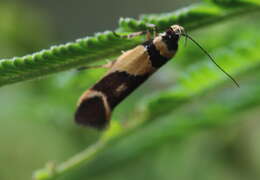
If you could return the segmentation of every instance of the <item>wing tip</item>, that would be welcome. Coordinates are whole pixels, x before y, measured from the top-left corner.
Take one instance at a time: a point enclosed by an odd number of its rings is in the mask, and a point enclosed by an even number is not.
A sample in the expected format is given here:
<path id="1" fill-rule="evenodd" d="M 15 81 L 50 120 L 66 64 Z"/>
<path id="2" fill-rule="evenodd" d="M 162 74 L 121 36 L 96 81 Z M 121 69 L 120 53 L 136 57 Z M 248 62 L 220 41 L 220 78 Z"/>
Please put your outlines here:
<path id="1" fill-rule="evenodd" d="M 83 99 L 80 103 L 75 114 L 75 120 L 77 124 L 84 126 L 92 127 L 100 130 L 104 129 L 108 126 L 109 118 L 106 107 L 104 104 L 104 102 L 101 96 L 95 96 L 85 99 Z"/>

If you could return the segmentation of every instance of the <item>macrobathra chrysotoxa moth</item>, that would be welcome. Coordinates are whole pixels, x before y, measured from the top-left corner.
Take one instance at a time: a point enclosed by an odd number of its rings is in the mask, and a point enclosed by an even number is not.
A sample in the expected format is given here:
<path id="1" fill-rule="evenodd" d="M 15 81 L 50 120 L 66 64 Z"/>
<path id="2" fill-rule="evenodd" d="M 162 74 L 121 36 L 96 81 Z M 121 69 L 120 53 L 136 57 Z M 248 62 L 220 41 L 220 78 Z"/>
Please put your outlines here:
<path id="1" fill-rule="evenodd" d="M 84 93 L 79 100 L 78 107 L 75 116 L 76 122 L 82 125 L 93 127 L 99 129 L 103 129 L 108 125 L 113 109 L 132 92 L 151 76 L 154 72 L 166 63 L 172 58 L 173 58 L 178 48 L 178 43 L 181 36 L 187 37 L 200 47 L 221 70 L 227 75 L 238 85 L 236 81 L 220 67 L 215 62 L 209 54 L 195 41 L 191 37 L 185 33 L 184 28 L 178 25 L 173 25 L 163 33 L 157 36 L 153 39 L 148 40 L 142 44 L 137 46 L 134 48 L 123 53 L 115 62 L 111 63 L 111 67 L 105 76 L 91 88 Z"/>

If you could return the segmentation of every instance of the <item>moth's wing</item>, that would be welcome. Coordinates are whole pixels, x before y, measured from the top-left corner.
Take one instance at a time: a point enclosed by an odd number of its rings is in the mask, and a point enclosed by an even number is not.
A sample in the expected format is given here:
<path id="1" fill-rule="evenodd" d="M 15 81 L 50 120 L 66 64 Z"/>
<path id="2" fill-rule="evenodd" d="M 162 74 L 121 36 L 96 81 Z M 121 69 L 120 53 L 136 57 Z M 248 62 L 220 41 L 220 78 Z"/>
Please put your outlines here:
<path id="1" fill-rule="evenodd" d="M 86 126 L 94 127 L 99 129 L 103 129 L 108 125 L 112 109 L 133 91 L 144 81 L 148 78 L 150 73 L 154 71 L 150 62 L 148 54 L 144 46 L 137 46 L 137 47 L 124 53 L 110 66 L 111 68 L 109 72 L 98 82 L 91 88 L 83 94 L 79 101 L 79 105 L 75 115 L 75 119 L 77 123 Z"/>
<path id="2" fill-rule="evenodd" d="M 108 124 L 110 117 L 110 112 L 105 104 L 104 100 L 102 96 L 93 96 L 82 100 L 79 104 L 79 105 L 75 114 L 75 121 L 79 124 L 84 126 L 88 126 L 93 127 L 99 129 L 104 129 Z"/>

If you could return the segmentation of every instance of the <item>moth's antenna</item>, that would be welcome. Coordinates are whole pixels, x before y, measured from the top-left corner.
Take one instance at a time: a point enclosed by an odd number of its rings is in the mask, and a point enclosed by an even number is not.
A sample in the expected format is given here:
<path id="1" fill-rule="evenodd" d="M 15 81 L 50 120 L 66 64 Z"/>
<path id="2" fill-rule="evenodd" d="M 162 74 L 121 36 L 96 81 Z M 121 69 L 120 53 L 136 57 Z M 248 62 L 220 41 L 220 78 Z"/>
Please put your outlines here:
<path id="1" fill-rule="evenodd" d="M 210 54 L 197 42 L 190 36 L 186 33 L 184 32 L 184 33 L 180 35 L 182 35 L 189 39 L 201 49 L 210 59 L 221 71 L 225 74 L 235 83 L 237 87 L 240 87 L 239 83 L 228 73 L 220 66 L 219 66 Z"/>
<path id="2" fill-rule="evenodd" d="M 184 46 L 187 47 L 187 40 L 188 36 L 186 35 L 188 35 L 186 30 L 183 29 L 183 31 L 185 38 L 184 42 Z"/>

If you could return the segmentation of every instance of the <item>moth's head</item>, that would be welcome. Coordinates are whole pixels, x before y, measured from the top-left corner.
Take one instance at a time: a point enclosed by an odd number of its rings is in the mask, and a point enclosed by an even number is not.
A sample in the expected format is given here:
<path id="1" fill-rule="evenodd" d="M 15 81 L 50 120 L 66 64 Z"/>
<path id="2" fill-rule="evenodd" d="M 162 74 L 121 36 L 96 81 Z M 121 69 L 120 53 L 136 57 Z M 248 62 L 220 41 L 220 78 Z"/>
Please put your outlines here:
<path id="1" fill-rule="evenodd" d="M 175 40 L 180 38 L 181 35 L 185 34 L 185 31 L 183 27 L 178 25 L 173 25 L 166 31 L 166 35 L 171 39 L 175 39 Z"/>
<path id="2" fill-rule="evenodd" d="M 168 50 L 173 51 L 177 51 L 178 47 L 178 43 L 181 36 L 185 34 L 184 28 L 181 26 L 177 25 L 173 25 L 167 29 L 165 33 L 163 33 L 162 38 L 163 41 L 167 44 Z"/>
<path id="3" fill-rule="evenodd" d="M 171 31 L 176 35 L 180 35 L 185 34 L 185 31 L 183 27 L 178 25 L 172 25 L 170 28 Z"/>

